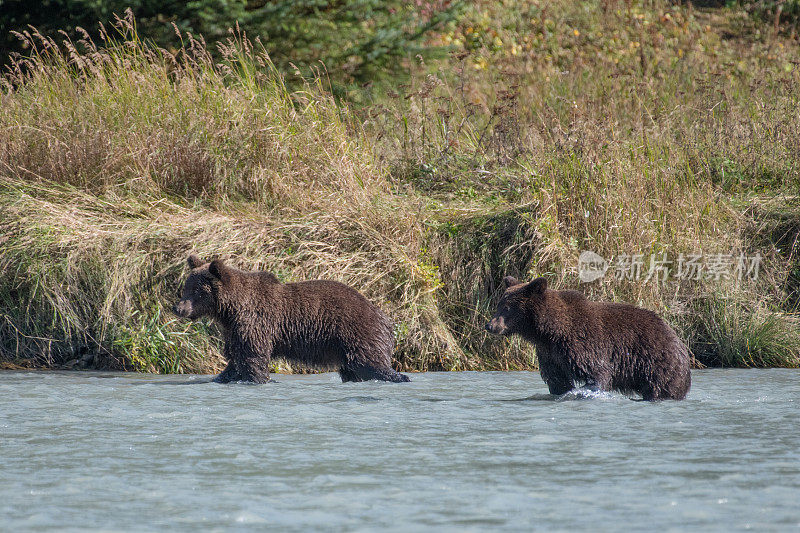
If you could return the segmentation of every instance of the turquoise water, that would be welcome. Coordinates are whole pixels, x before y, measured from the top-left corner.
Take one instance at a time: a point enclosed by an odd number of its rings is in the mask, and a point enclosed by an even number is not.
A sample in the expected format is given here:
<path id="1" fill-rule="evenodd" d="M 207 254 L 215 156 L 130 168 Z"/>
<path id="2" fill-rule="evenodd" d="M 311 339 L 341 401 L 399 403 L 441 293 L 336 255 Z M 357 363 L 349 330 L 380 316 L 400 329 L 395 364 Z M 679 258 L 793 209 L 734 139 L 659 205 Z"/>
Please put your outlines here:
<path id="1" fill-rule="evenodd" d="M 579 394 L 553 401 L 537 373 L 412 373 L 412 384 L 340 383 L 338 375 L 274 376 L 278 382 L 257 386 L 208 384 L 209 376 L 168 376 L 65 372 L 0 372 L 0 530 L 122 530 L 273 529 L 281 531 L 556 530 L 783 530 L 800 528 L 800 371 L 776 370 L 709 370 L 693 372 L 693 387 L 686 401 L 651 404 L 606 394 Z"/>

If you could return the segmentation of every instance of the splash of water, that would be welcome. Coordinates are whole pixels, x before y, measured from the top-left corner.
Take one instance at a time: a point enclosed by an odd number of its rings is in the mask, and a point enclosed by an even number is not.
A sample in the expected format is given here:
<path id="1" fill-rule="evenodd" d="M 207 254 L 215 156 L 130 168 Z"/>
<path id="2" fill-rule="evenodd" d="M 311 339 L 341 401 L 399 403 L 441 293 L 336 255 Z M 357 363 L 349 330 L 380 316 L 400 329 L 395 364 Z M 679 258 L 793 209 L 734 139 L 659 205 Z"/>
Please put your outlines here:
<path id="1" fill-rule="evenodd" d="M 557 397 L 555 401 L 559 402 L 581 400 L 610 400 L 615 398 L 615 396 L 612 392 L 605 391 L 595 386 L 591 386 L 587 385 L 573 389 Z"/>

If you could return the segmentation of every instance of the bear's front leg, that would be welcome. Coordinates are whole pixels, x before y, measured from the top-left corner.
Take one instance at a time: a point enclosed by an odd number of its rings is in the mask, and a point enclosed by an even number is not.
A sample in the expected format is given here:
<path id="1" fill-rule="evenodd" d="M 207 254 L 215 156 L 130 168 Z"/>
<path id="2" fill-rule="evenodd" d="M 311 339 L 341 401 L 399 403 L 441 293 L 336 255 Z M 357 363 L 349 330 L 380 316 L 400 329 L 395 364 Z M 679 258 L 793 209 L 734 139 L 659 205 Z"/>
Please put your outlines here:
<path id="1" fill-rule="evenodd" d="M 267 383 L 270 381 L 269 372 L 269 360 L 258 360 L 248 360 L 240 362 L 238 369 L 239 371 L 240 381 L 249 382 L 260 384 Z"/>
<path id="2" fill-rule="evenodd" d="M 236 372 L 239 381 L 258 383 L 266 383 L 270 381 L 269 374 L 269 366 L 272 350 L 270 345 L 262 344 L 258 352 L 252 349 L 249 344 L 236 337 L 232 337 L 226 347 L 226 352 L 230 357 L 230 361 L 235 364 Z"/>
<path id="3" fill-rule="evenodd" d="M 568 392 L 574 388 L 574 383 L 566 371 L 553 362 L 549 357 L 540 357 L 539 362 L 540 370 L 540 374 L 543 380 L 547 384 L 550 394 L 557 395 L 562 395 Z"/>
<path id="4" fill-rule="evenodd" d="M 562 395 L 568 392 L 574 388 L 573 383 L 566 381 L 548 381 L 547 383 L 550 394 L 555 395 Z"/>
<path id="5" fill-rule="evenodd" d="M 237 372 L 235 363 L 231 360 L 223 371 L 212 380 L 213 382 L 220 383 L 228 383 L 238 381 L 241 379 Z"/>
<path id="6" fill-rule="evenodd" d="M 610 391 L 612 387 L 612 377 L 613 373 L 610 364 L 607 363 L 597 364 L 597 367 L 593 369 L 590 376 L 586 379 L 585 386 L 587 389 L 595 391 Z"/>
<path id="7" fill-rule="evenodd" d="M 231 352 L 231 348 L 233 345 L 230 338 L 226 338 L 226 340 L 223 351 L 223 356 L 227 362 L 227 367 L 211 381 L 218 383 L 228 383 L 242 380 L 238 372 L 235 360 Z"/>

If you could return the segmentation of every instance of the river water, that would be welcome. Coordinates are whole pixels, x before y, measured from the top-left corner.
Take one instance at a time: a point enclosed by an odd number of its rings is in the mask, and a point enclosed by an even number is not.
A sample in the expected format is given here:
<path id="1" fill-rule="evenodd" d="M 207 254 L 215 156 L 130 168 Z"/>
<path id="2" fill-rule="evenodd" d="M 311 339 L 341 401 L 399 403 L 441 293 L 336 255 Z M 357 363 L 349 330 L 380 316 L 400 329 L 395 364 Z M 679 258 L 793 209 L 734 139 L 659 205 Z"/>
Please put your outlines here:
<path id="1" fill-rule="evenodd" d="M 364 531 L 603 530 L 800 530 L 800 370 L 695 370 L 690 396 L 683 402 L 645 403 L 610 394 L 573 394 L 557 399 L 550 397 L 537 372 L 412 374 L 412 384 L 340 383 L 338 375 L 276 376 L 276 383 L 257 385 L 208 383 L 209 377 L 63 372 L 0 372 L 0 530 L 155 530 L 244 529 Z"/>

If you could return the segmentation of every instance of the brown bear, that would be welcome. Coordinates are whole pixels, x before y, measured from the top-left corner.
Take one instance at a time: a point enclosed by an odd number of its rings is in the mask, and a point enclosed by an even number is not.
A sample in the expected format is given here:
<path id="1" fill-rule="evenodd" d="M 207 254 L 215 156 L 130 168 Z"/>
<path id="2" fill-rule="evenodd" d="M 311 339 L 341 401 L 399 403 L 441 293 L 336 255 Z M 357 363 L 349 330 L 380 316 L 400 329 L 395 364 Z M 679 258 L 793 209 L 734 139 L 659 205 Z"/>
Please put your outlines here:
<path id="1" fill-rule="evenodd" d="M 343 382 L 371 380 L 402 382 L 410 381 L 408 377 L 395 371 L 390 365 L 394 344 L 392 323 L 386 315 L 357 291 L 339 282 L 318 280 L 282 284 L 272 273 L 239 270 L 217 259 L 207 263 L 192 255 L 187 259 L 191 271 L 184 285 L 182 297 L 173 309 L 178 316 L 193 319 L 208 315 L 219 324 L 224 334 L 224 356 L 228 365 L 216 378 L 216 382 L 246 381 L 260 383 L 269 382 L 269 364 L 272 357 L 280 358 L 312 368 L 338 370 Z"/>
<path id="2" fill-rule="evenodd" d="M 502 296 L 496 313 L 485 328 L 492 333 L 506 336 L 516 334 L 535 345 L 541 376 L 548 386 L 551 394 L 561 395 L 571 390 L 579 383 L 605 390 L 615 390 L 624 393 L 640 393 L 645 400 L 684 399 L 690 388 L 689 351 L 670 326 L 653 312 L 627 304 L 593 302 L 577 291 L 549 291 L 545 278 L 539 278 L 524 284 L 509 275 L 504 281 L 507 288 Z"/>

